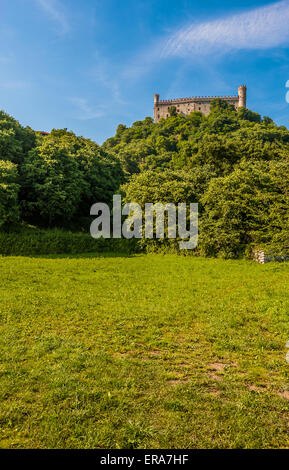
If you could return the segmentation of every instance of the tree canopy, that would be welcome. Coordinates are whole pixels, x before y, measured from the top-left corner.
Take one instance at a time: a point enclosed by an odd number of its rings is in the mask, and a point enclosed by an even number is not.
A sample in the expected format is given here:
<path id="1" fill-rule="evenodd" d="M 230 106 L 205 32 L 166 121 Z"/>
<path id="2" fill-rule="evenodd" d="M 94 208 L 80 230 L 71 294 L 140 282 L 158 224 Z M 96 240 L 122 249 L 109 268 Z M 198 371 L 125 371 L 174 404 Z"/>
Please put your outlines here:
<path id="1" fill-rule="evenodd" d="M 205 255 L 233 257 L 244 254 L 248 247 L 259 246 L 270 246 L 277 251 L 288 249 L 289 232 L 288 227 L 289 204 L 288 197 L 289 131 L 284 125 L 279 127 L 268 117 L 262 118 L 258 113 L 242 108 L 236 110 L 234 106 L 220 99 L 212 101 L 210 114 L 206 117 L 197 111 L 186 116 L 178 114 L 171 109 L 170 116 L 156 124 L 149 118 L 133 124 L 130 128 L 119 126 L 115 137 L 107 140 L 103 145 L 106 150 L 115 154 L 122 162 L 128 183 L 123 188 L 127 199 L 134 198 L 134 202 L 163 202 L 165 193 L 168 197 L 167 202 L 175 202 L 175 194 L 182 194 L 183 202 L 199 202 L 200 215 L 200 233 L 199 252 Z"/>
<path id="2" fill-rule="evenodd" d="M 55 225 L 65 228 L 68 222 L 88 216 L 91 205 L 96 202 L 105 202 L 111 205 L 113 194 L 121 190 L 127 202 L 140 202 L 142 208 L 145 202 L 198 202 L 200 231 L 198 252 L 204 255 L 232 257 L 239 256 L 251 250 L 253 246 L 264 246 L 277 251 L 289 250 L 288 242 L 289 238 L 289 130 L 284 126 L 278 126 L 268 117 L 244 108 L 236 109 L 226 101 L 216 99 L 211 104 L 211 111 L 208 117 L 199 112 L 193 112 L 187 116 L 178 113 L 173 106 L 169 111 L 169 116 L 156 124 L 150 116 L 129 126 L 118 124 L 115 136 L 108 139 L 101 146 L 90 140 L 63 129 L 53 129 L 49 135 L 44 137 L 29 128 L 24 128 L 15 119 L 4 112 L 0 112 L 0 210 L 2 227 L 18 220 L 45 226 Z"/>

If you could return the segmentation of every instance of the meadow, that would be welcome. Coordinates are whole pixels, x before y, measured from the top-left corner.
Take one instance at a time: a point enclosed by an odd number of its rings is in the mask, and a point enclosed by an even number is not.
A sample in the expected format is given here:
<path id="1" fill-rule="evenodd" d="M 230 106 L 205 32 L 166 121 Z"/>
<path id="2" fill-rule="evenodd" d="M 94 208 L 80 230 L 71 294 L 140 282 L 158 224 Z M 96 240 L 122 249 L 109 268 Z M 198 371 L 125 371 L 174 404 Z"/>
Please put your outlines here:
<path id="1" fill-rule="evenodd" d="M 227 260 L 167 255 L 99 255 L 88 254 L 23 257 L 0 257 L 0 448 L 289 448 L 289 365 L 286 361 L 286 342 L 289 338 L 289 263 L 260 265 L 247 260 Z"/>

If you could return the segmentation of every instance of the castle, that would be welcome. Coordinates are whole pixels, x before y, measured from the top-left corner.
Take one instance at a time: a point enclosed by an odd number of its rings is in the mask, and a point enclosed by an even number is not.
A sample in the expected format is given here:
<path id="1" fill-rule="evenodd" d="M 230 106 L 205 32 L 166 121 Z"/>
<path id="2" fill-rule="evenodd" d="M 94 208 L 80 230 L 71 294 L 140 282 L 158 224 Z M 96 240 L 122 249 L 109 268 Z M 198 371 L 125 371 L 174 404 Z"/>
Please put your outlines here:
<path id="1" fill-rule="evenodd" d="M 167 118 L 169 115 L 169 108 L 173 106 L 176 107 L 176 111 L 180 114 L 187 115 L 194 111 L 199 111 L 206 115 L 210 114 L 210 104 L 214 99 L 219 98 L 228 102 L 234 105 L 236 109 L 242 107 L 246 107 L 247 89 L 248 88 L 244 85 L 238 87 L 238 96 L 231 96 L 209 97 L 200 97 L 182 98 L 170 100 L 159 100 L 159 95 L 157 94 L 154 95 L 154 122 L 158 123 L 161 118 Z"/>

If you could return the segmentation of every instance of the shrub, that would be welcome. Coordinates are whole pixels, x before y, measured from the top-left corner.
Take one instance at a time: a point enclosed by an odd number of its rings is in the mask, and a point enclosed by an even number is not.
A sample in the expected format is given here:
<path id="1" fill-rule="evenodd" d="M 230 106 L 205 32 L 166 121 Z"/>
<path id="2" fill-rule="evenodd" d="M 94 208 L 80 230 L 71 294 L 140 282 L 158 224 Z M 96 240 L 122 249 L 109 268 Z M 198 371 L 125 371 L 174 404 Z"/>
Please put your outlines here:
<path id="1" fill-rule="evenodd" d="M 0 160 L 0 227 L 10 223 L 16 222 L 19 217 L 18 196 L 19 186 L 17 183 L 18 174 L 17 169 L 17 165 L 13 164 L 12 162 Z"/>
<path id="2" fill-rule="evenodd" d="M 103 253 L 107 252 L 129 254 L 141 251 L 135 239 L 130 240 L 122 239 L 93 239 L 88 233 L 74 233 L 57 229 L 46 230 L 32 229 L 24 229 L 16 231 L 4 231 L 0 232 L 0 254 L 5 255 L 38 255 L 61 254 L 96 253 Z"/>

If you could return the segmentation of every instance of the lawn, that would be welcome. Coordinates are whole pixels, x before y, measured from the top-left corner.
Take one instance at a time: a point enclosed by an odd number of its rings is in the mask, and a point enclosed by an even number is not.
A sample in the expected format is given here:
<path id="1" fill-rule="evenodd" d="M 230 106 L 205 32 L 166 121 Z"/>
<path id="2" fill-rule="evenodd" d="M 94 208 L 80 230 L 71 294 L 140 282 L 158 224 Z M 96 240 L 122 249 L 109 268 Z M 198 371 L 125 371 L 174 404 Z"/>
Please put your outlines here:
<path id="1" fill-rule="evenodd" d="M 248 261 L 229 261 L 168 255 L 104 256 L 83 255 L 76 257 L 0 257 L 0 327 L 1 331 L 0 344 L 0 448 L 289 448 L 289 365 L 286 361 L 286 342 L 289 338 L 289 264 L 270 263 L 264 266 Z"/>

